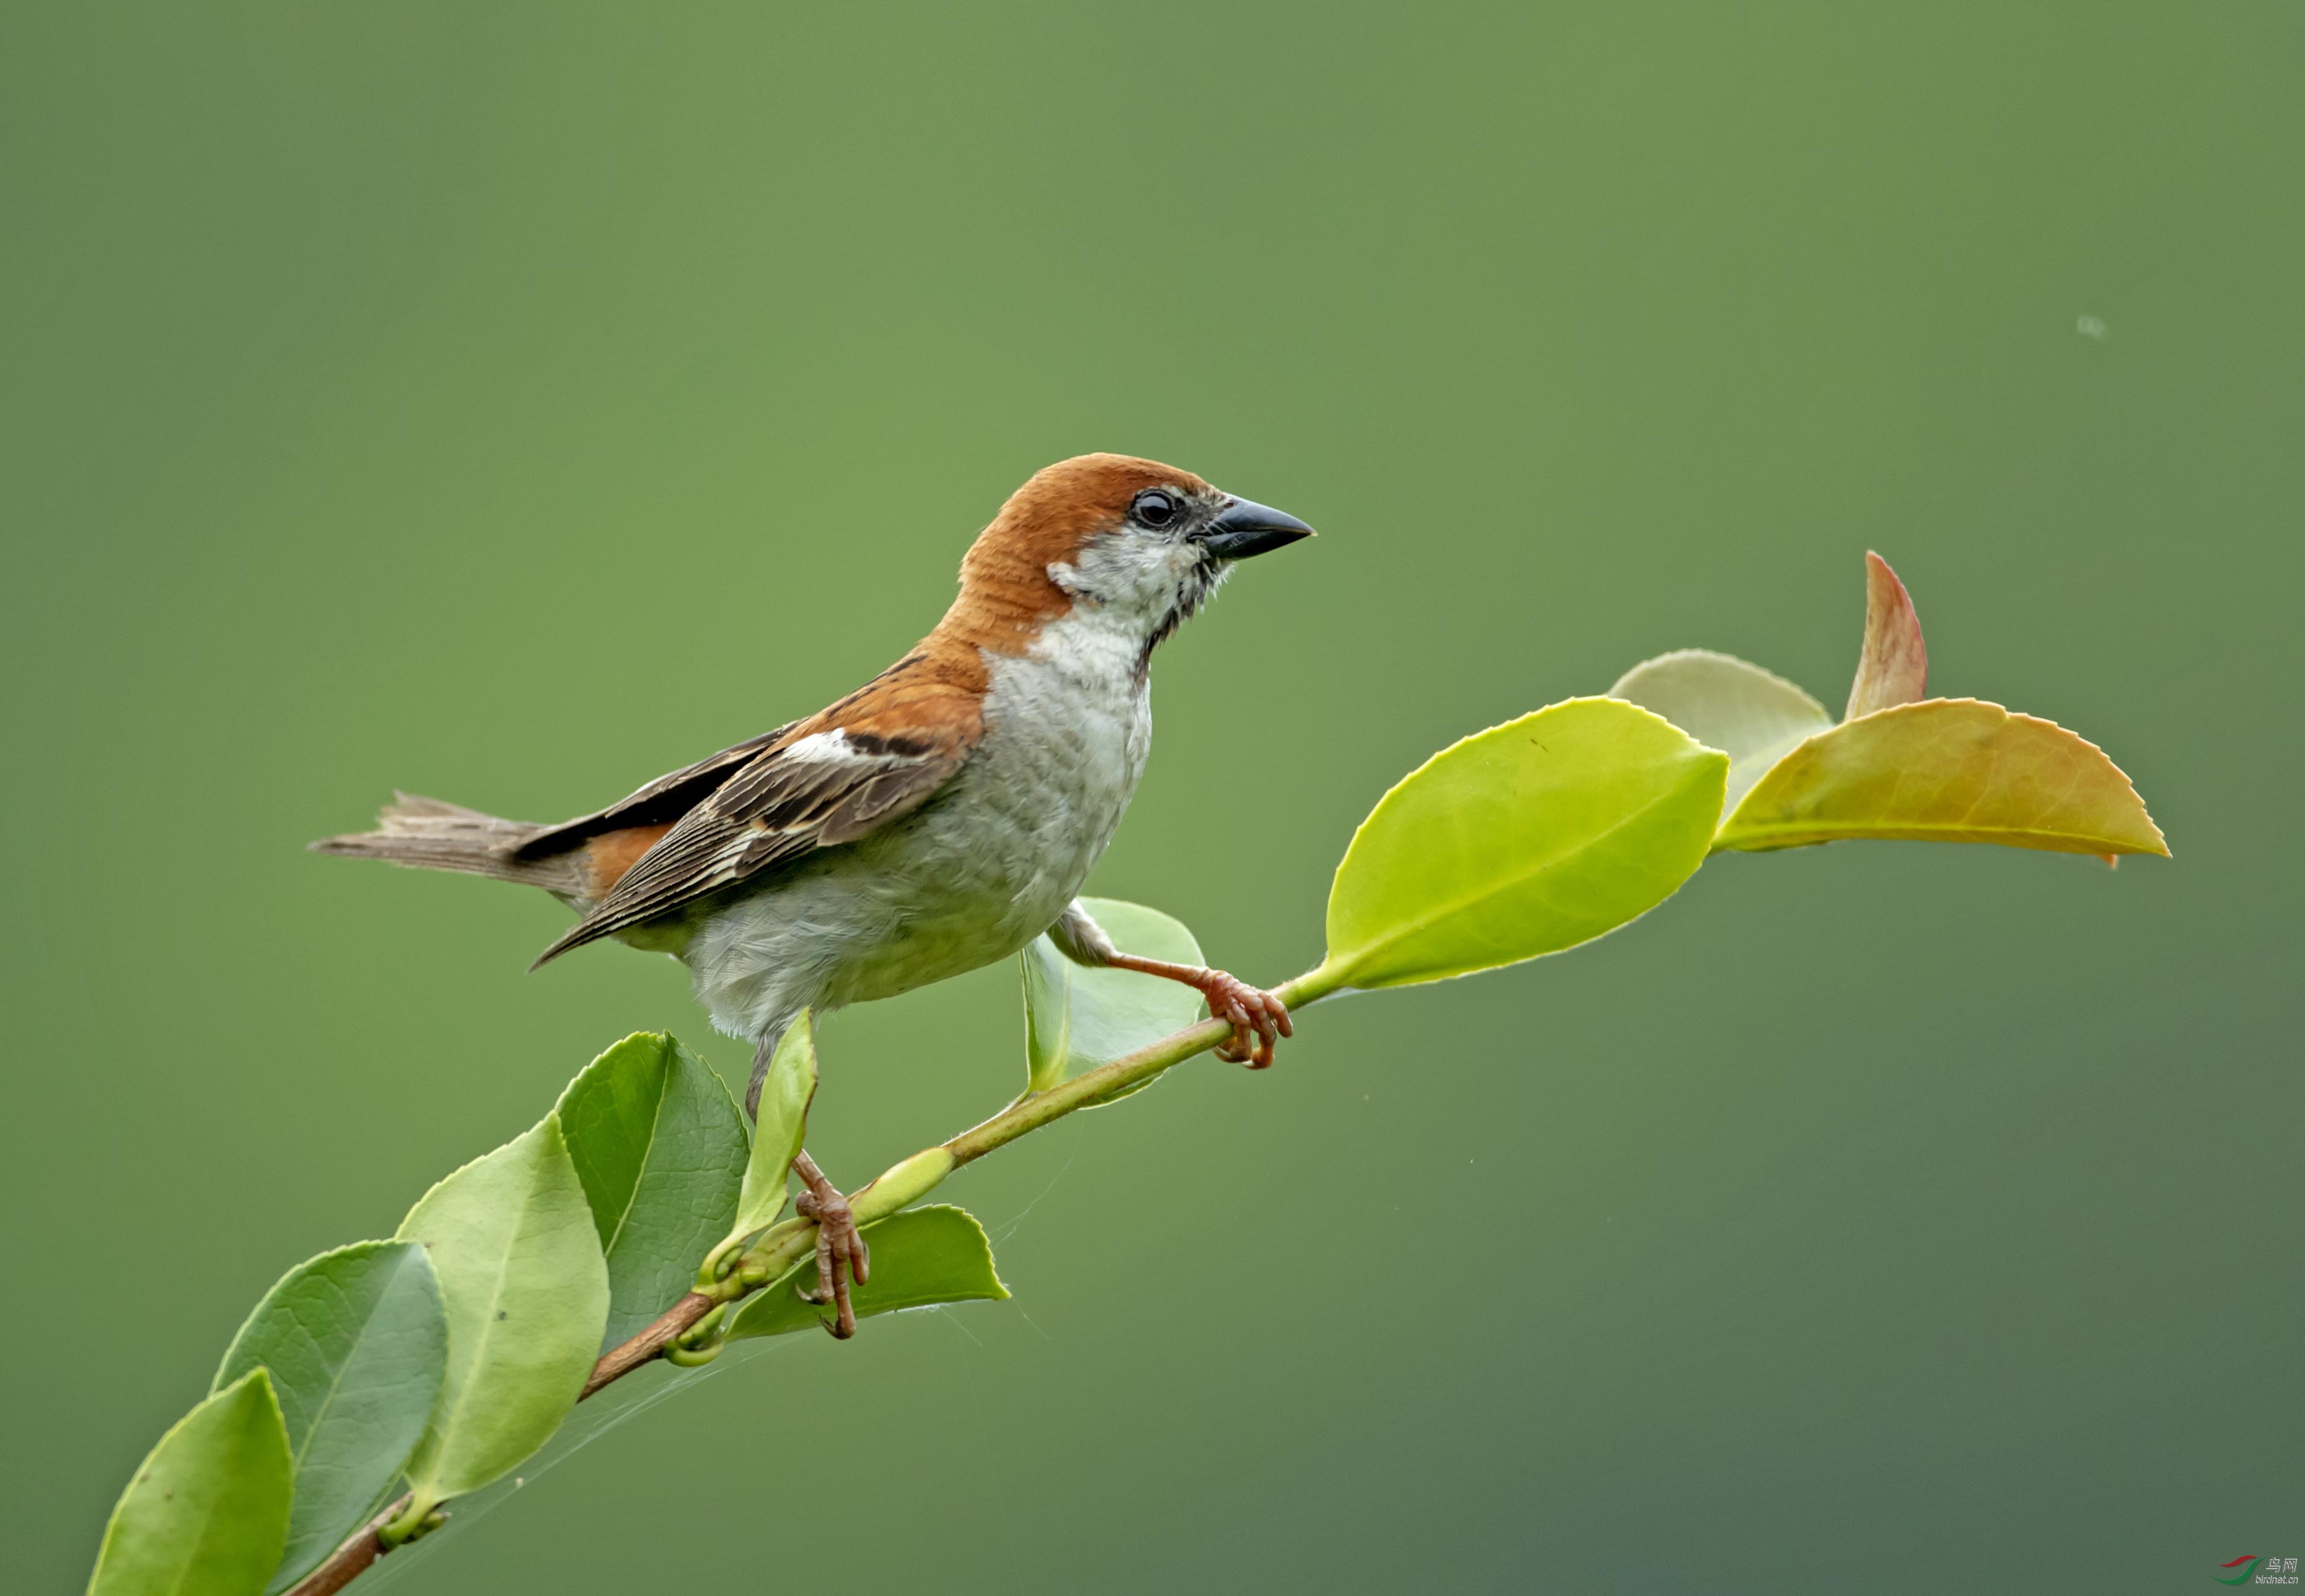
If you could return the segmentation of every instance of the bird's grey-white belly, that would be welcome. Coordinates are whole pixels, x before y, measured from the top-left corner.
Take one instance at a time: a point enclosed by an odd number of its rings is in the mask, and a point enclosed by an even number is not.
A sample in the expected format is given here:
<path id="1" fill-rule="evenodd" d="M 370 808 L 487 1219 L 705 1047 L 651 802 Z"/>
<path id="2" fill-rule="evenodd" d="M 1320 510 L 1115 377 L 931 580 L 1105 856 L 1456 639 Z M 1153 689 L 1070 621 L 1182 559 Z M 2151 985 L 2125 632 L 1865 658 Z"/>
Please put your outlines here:
<path id="1" fill-rule="evenodd" d="M 753 1040 L 780 1029 L 804 1004 L 823 1009 L 892 996 L 1009 956 L 1053 923 L 1079 890 L 1118 826 L 1144 768 L 1151 735 L 1147 689 L 1102 658 L 1080 661 L 1079 649 L 992 659 L 984 737 L 947 789 L 917 812 L 854 844 L 816 853 L 715 910 L 696 927 L 683 955 L 719 1028 Z"/>

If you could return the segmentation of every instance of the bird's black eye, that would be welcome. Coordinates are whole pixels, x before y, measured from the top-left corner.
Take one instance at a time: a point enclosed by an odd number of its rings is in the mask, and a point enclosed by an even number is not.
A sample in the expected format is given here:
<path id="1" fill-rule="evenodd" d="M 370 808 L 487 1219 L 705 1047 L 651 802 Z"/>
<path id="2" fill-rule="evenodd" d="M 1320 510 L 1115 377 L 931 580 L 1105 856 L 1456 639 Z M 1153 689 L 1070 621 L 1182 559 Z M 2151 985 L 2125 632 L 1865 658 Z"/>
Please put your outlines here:
<path id="1" fill-rule="evenodd" d="M 1145 490 L 1138 495 L 1134 503 L 1135 517 L 1140 523 L 1151 528 L 1160 528 L 1170 524 L 1179 514 L 1180 506 L 1175 497 L 1167 491 L 1156 488 Z"/>

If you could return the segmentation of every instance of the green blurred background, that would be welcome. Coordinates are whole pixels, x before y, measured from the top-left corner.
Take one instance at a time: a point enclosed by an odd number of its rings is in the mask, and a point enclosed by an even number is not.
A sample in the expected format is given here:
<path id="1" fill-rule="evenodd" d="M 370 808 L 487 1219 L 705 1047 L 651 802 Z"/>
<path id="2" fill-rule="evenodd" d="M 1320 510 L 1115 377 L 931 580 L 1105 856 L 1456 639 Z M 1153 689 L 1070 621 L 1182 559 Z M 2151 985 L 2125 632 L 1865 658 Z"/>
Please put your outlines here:
<path id="1" fill-rule="evenodd" d="M 382 1580 L 411 1591 L 880 1590 L 2140 1591 L 2193 1590 L 2236 1553 L 2304 1553 L 2298 828 L 2305 11 L 2273 2 L 2212 6 L 10 6 L 0 21 L 7 936 L 5 1583 L 77 1589 L 115 1492 L 276 1273 L 319 1248 L 388 1231 L 430 1180 L 529 1125 L 584 1059 L 629 1030 L 669 1025 L 736 1074 L 671 963 L 607 947 L 523 977 L 564 915 L 541 896 L 305 855 L 400 785 L 532 819 L 567 816 L 852 687 L 935 621 L 967 539 L 1033 468 L 1091 448 L 1152 454 L 1312 520 L 1322 540 L 1253 567 L 1159 659 L 1157 757 L 1093 888 L 1181 914 L 1220 963 L 1271 981 L 1315 959 L 1329 870 L 1384 785 L 1442 743 L 1687 644 L 1756 658 L 1838 704 L 1855 656 L 1866 547 L 1884 550 L 1917 595 L 1943 692 L 1988 696 L 2080 729 L 2134 776 L 2176 847 L 2173 864 L 1898 845 L 1716 860 L 1661 913 L 1597 946 L 1506 973 L 1320 1009 L 1268 1075 L 1201 1061 L 1131 1105 L 1033 1136 L 948 1187 L 992 1227 L 1015 1302 L 877 1322 L 853 1346 L 783 1344 L 644 1413 Z M 1016 978 L 1002 967 L 831 1022 L 812 1147 L 852 1181 L 997 1108 L 1023 1081 Z"/>

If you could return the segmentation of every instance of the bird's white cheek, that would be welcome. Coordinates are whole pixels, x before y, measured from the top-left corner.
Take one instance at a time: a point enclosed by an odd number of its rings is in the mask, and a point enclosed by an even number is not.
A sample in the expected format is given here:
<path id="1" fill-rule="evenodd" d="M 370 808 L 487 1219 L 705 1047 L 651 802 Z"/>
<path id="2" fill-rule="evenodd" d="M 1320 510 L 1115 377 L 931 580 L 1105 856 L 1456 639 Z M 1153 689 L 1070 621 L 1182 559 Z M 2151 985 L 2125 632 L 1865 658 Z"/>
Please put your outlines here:
<path id="1" fill-rule="evenodd" d="M 1050 579 L 1083 603 L 1110 611 L 1116 619 L 1125 619 L 1148 631 L 1176 607 L 1181 596 L 1199 582 L 1199 551 L 1190 545 L 1130 534 L 1110 534 L 1093 539 L 1082 548 L 1076 561 L 1049 566 Z"/>

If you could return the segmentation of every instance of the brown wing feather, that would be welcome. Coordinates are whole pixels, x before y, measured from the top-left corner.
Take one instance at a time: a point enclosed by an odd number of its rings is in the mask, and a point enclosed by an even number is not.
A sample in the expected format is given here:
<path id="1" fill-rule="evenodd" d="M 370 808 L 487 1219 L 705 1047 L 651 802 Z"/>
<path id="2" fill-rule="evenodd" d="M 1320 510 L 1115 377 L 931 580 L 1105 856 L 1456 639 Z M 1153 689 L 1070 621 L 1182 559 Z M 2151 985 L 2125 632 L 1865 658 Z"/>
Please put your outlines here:
<path id="1" fill-rule="evenodd" d="M 801 723 L 791 722 L 651 781 L 613 805 L 538 832 L 514 852 L 514 859 L 529 861 L 571 850 L 597 836 L 637 826 L 668 825 L 685 814 L 763 750 L 775 744 Z"/>
<path id="2" fill-rule="evenodd" d="M 908 657 L 874 683 L 809 720 L 784 728 L 784 734 L 725 776 L 625 873 L 583 919 L 539 956 L 540 965 L 575 947 L 672 913 L 702 896 L 821 847 L 848 844 L 922 806 L 959 770 L 982 734 L 981 678 L 923 651 Z M 839 735 L 810 744 L 821 733 Z"/>

